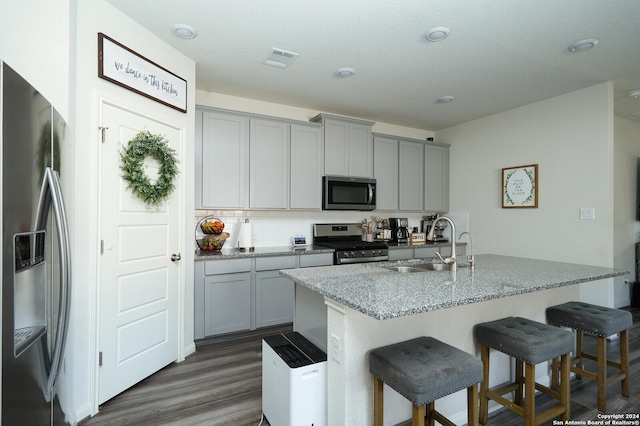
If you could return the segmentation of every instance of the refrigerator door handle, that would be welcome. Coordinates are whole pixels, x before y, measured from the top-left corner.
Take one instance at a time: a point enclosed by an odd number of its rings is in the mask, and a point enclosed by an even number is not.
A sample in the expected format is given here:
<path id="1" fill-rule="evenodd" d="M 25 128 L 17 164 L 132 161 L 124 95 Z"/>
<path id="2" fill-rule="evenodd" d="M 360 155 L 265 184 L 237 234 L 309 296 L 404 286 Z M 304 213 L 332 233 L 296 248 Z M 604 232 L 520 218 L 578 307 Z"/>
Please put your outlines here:
<path id="1" fill-rule="evenodd" d="M 48 166 L 45 171 L 39 200 L 36 223 L 36 230 L 46 229 L 48 213 L 51 206 L 55 222 L 57 235 L 60 263 L 59 267 L 60 275 L 60 290 L 58 318 L 54 346 L 51 357 L 51 363 L 48 374 L 45 390 L 45 394 L 52 396 L 53 389 L 59 376 L 67 334 L 69 320 L 71 281 L 71 259 L 67 220 L 58 173 Z"/>

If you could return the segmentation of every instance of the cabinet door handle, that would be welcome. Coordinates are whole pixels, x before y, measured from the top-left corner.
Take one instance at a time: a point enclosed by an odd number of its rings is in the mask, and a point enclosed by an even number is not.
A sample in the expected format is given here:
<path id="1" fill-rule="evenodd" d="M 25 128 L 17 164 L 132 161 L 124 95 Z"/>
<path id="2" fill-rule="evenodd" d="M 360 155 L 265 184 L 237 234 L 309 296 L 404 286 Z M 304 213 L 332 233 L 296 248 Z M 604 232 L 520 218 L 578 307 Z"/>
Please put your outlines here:
<path id="1" fill-rule="evenodd" d="M 172 262 L 180 261 L 181 259 L 181 254 L 179 253 L 177 254 L 172 254 L 171 259 Z"/>

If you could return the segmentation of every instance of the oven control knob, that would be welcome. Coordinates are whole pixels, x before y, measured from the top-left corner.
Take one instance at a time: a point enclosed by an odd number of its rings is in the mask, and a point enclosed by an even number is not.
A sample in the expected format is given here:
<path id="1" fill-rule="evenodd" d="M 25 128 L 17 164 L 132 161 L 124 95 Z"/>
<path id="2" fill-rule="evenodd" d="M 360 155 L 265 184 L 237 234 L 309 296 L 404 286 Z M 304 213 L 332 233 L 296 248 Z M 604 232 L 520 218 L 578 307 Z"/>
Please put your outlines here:
<path id="1" fill-rule="evenodd" d="M 345 258 L 348 258 L 349 257 L 349 253 L 345 251 L 343 254 L 344 259 Z"/>
<path id="2" fill-rule="evenodd" d="M 367 256 L 366 255 L 366 253 L 364 250 L 361 252 L 363 257 Z"/>
<path id="3" fill-rule="evenodd" d="M 355 253 L 353 251 L 349 254 L 351 254 L 351 257 L 355 257 Z"/>

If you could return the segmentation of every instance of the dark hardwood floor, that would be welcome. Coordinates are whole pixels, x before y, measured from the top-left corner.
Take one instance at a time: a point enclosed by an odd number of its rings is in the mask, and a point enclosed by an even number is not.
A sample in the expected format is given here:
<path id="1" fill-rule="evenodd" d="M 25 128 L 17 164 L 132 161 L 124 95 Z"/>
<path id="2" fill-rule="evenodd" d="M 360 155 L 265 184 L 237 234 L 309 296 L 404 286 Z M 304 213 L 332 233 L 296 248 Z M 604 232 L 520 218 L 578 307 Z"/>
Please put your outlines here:
<path id="1" fill-rule="evenodd" d="M 99 414 L 83 422 L 83 426 L 142 425 L 172 425 L 181 426 L 198 425 L 215 426 L 219 425 L 256 426 L 261 422 L 261 336 L 202 345 L 183 362 L 170 365 L 102 405 Z M 623 398 L 620 393 L 620 385 L 617 381 L 608 388 L 607 414 L 640 413 L 640 308 L 628 308 L 634 316 L 634 326 L 630 333 L 630 352 L 631 390 L 629 398 Z M 596 387 L 594 382 L 585 379 L 572 381 L 571 392 L 571 420 L 597 420 Z M 505 409 L 493 412 L 487 425 L 509 426 L 522 424 L 522 419 Z M 536 398 L 540 409 L 551 403 L 545 395 Z M 617 356 L 617 341 L 609 343 L 611 356 Z M 585 344 L 594 344 L 595 339 L 587 338 Z M 353 426 L 349 425 L 328 425 L 333 426 Z M 264 420 L 263 426 L 269 424 Z"/>

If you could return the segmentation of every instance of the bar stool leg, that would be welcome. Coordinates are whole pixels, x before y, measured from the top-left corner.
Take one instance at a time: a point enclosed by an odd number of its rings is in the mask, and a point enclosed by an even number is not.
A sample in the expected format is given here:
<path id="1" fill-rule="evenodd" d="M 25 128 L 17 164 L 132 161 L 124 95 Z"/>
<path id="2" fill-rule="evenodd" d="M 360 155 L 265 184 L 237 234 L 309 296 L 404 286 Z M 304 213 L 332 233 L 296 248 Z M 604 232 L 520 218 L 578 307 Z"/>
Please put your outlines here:
<path id="1" fill-rule="evenodd" d="M 560 387 L 559 380 L 559 362 L 558 358 L 554 358 L 552 361 L 551 370 L 552 375 L 551 384 L 551 388 L 557 391 L 559 391 Z"/>
<path id="2" fill-rule="evenodd" d="M 576 367 L 580 369 L 583 369 L 582 357 L 583 355 L 583 334 L 580 330 L 576 330 L 576 355 L 575 355 L 578 359 L 578 361 Z M 577 372 L 576 373 L 576 379 L 581 380 L 582 376 Z"/>
<path id="3" fill-rule="evenodd" d="M 381 380 L 374 376 L 374 426 L 383 426 L 384 412 L 384 405 L 383 396 L 384 384 Z"/>
<path id="4" fill-rule="evenodd" d="M 478 412 L 478 385 L 473 385 L 467 389 L 467 399 L 468 421 L 468 426 L 477 426 L 479 413 Z"/>
<path id="5" fill-rule="evenodd" d="M 425 424 L 429 426 L 433 426 L 435 425 L 435 421 L 433 416 L 435 409 L 435 401 L 426 404 L 426 418 L 427 420 Z"/>
<path id="6" fill-rule="evenodd" d="M 560 397 L 560 403 L 565 407 L 565 411 L 563 415 L 563 419 L 566 423 L 570 418 L 570 378 L 571 354 L 564 354 L 561 358 L 560 365 L 561 363 L 561 372 Z"/>
<path id="7" fill-rule="evenodd" d="M 483 379 L 480 386 L 480 399 L 479 418 L 479 422 L 483 425 L 487 423 L 488 417 L 488 402 L 487 393 L 489 386 L 489 373 L 490 357 L 489 359 L 490 348 L 487 346 L 481 345 L 481 359 L 483 366 Z"/>
<path id="8" fill-rule="evenodd" d="M 412 416 L 412 426 L 425 426 L 425 405 L 418 406 L 414 405 L 412 405 L 413 409 L 412 410 L 413 415 Z"/>
<path id="9" fill-rule="evenodd" d="M 620 341 L 620 368 L 624 376 L 624 377 L 621 383 L 621 392 L 624 397 L 629 397 L 629 347 L 628 330 L 625 329 L 619 333 Z"/>
<path id="10" fill-rule="evenodd" d="M 597 398 L 598 402 L 598 409 L 602 412 L 606 411 L 606 389 L 607 381 L 606 377 L 607 363 L 606 338 L 598 336 L 597 339 L 597 384 L 598 394 Z"/>
<path id="11" fill-rule="evenodd" d="M 515 359 L 515 381 L 518 387 L 516 388 L 514 397 L 514 401 L 517 405 L 522 406 L 523 402 L 523 388 L 525 384 L 525 380 L 523 374 L 523 368 L 524 364 L 521 360 Z"/>
<path id="12" fill-rule="evenodd" d="M 525 365 L 525 376 L 524 409 L 524 414 L 525 426 L 535 426 L 535 365 L 527 363 Z"/>

